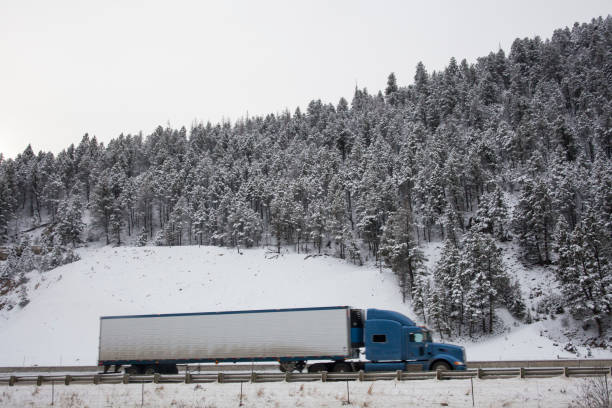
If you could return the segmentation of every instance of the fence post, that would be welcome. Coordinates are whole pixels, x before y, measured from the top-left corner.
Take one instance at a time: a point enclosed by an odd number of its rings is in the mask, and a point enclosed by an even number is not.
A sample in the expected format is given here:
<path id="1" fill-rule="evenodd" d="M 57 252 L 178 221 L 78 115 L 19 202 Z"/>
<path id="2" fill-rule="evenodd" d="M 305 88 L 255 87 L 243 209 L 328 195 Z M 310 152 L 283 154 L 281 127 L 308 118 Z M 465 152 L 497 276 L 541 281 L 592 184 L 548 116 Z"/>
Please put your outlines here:
<path id="1" fill-rule="evenodd" d="M 326 382 L 327 380 L 327 376 L 328 372 L 326 371 L 321 371 L 321 380 L 322 382 Z"/>
<path id="2" fill-rule="evenodd" d="M 185 377 L 185 384 L 190 384 L 192 381 L 191 373 L 190 372 L 186 372 Z"/>
<path id="3" fill-rule="evenodd" d="M 359 370 L 359 381 L 364 381 L 364 370 L 362 369 L 363 370 Z"/>
<path id="4" fill-rule="evenodd" d="M 477 370 L 477 375 L 478 379 L 482 379 L 483 377 L 483 372 L 482 368 L 479 367 Z"/>
<path id="5" fill-rule="evenodd" d="M 524 367 L 520 367 L 520 378 L 523 378 L 521 379 L 525 378 L 525 369 Z"/>
<path id="6" fill-rule="evenodd" d="M 609 408 L 610 405 L 610 399 L 608 385 L 608 375 L 606 372 L 605 377 L 605 381 L 606 399 L 606 403 Z"/>
<path id="7" fill-rule="evenodd" d="M 41 386 L 42 384 L 42 376 L 38 376 L 37 379 L 37 386 Z"/>
<path id="8" fill-rule="evenodd" d="M 285 374 L 285 382 L 289 382 L 290 380 L 291 373 L 288 370 Z"/>
<path id="9" fill-rule="evenodd" d="M 348 405 L 352 404 L 350 402 L 350 393 L 349 386 L 349 382 L 347 379 L 346 383 L 347 391 L 347 403 Z"/>
<path id="10" fill-rule="evenodd" d="M 159 384 L 160 378 L 160 374 L 158 373 L 154 373 L 153 378 L 153 382 L 157 384 L 158 382 Z"/>
<path id="11" fill-rule="evenodd" d="M 65 378 L 64 382 L 67 387 L 70 383 L 70 382 L 72 379 L 70 375 L 66 375 Z"/>
<path id="12" fill-rule="evenodd" d="M 568 367 L 564 367 L 563 369 L 564 371 L 564 375 L 565 377 L 569 377 L 569 369 Z"/>
<path id="13" fill-rule="evenodd" d="M 243 406 L 243 401 L 242 403 L 243 397 L 243 383 L 241 380 L 240 385 L 240 399 L 239 406 Z"/>
<path id="14" fill-rule="evenodd" d="M 123 385 L 124 384 L 128 384 L 129 382 L 129 375 L 128 373 L 124 373 L 122 380 Z"/>
<path id="15" fill-rule="evenodd" d="M 436 370 L 436 378 L 437 380 L 441 380 L 442 378 L 442 370 Z"/>
<path id="16" fill-rule="evenodd" d="M 93 384 L 95 385 L 99 385 L 100 383 L 100 376 L 101 375 L 97 374 L 93 376 Z"/>
<path id="17" fill-rule="evenodd" d="M 401 379 L 402 372 L 401 370 L 397 370 L 396 373 L 396 378 L 399 382 Z"/>
<path id="18" fill-rule="evenodd" d="M 217 375 L 217 382 L 219 383 L 223 383 L 223 373 L 221 372 L 220 371 Z"/>
<path id="19" fill-rule="evenodd" d="M 471 389 L 472 403 L 473 408 L 475 405 L 474 388 L 473 385 L 473 379 L 474 378 L 470 377 L 471 385 Z"/>
<path id="20" fill-rule="evenodd" d="M 9 386 L 14 386 L 14 385 L 16 382 L 16 376 L 10 376 L 9 381 Z"/>

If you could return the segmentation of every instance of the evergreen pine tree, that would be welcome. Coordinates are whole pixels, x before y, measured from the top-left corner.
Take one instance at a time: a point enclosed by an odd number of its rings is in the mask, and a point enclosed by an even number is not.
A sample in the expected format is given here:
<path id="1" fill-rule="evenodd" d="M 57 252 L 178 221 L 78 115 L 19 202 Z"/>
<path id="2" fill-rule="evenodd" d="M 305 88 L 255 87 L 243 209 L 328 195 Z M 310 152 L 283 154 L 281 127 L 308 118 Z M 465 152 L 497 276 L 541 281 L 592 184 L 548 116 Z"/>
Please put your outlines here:
<path id="1" fill-rule="evenodd" d="M 383 261 L 398 275 L 402 292 L 403 301 L 406 301 L 407 295 L 411 294 L 415 280 L 415 276 L 424 268 L 424 264 L 425 258 L 422 252 L 416 245 L 410 236 L 411 226 L 410 214 L 407 209 L 401 208 L 390 215 L 386 228 L 383 234 L 382 242 L 380 248 L 380 255 Z"/>
<path id="2" fill-rule="evenodd" d="M 565 220 L 561 222 L 556 232 L 556 247 L 558 258 L 557 274 L 562 286 L 563 291 L 571 313 L 576 317 L 594 321 L 601 337 L 612 313 L 612 302 L 609 297 L 612 292 L 612 266 L 610 260 L 612 256 L 612 247 L 611 238 L 607 233 L 604 225 L 593 210 L 589 209 L 583 219 L 571 233 Z"/>
<path id="3" fill-rule="evenodd" d="M 84 229 L 85 225 L 82 220 L 82 205 L 80 195 L 80 191 L 77 185 L 72 190 L 70 196 L 60 203 L 56 219 L 56 223 L 55 230 L 62 245 L 65 245 L 71 243 L 73 247 L 77 244 L 81 242 L 80 236 Z"/>

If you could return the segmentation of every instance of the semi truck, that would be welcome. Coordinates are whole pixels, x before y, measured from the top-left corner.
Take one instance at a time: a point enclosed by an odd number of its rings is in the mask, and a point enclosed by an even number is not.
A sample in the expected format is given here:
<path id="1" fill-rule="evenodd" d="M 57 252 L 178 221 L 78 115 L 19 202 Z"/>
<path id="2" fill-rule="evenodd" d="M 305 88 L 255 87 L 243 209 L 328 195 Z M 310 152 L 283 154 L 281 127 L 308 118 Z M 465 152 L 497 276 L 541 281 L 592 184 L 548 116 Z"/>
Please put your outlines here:
<path id="1" fill-rule="evenodd" d="M 433 342 L 430 331 L 399 312 L 371 308 L 366 310 L 342 306 L 324 307 L 146 315 L 104 316 L 100 319 L 99 355 L 98 364 L 106 373 L 112 366 L 116 372 L 124 365 L 126 372 L 135 374 L 178 373 L 177 364 L 206 363 L 233 363 L 278 362 L 281 371 L 331 372 L 417 370 L 466 370 L 466 353 L 462 346 Z"/>

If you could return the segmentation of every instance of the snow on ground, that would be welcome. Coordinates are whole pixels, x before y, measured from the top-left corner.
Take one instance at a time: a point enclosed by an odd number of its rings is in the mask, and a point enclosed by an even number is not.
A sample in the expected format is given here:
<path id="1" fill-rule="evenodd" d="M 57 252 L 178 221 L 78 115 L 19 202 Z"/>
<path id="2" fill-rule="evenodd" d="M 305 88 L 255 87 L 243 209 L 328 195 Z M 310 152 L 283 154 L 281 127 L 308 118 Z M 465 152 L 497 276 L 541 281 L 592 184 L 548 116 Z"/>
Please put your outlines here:
<path id="1" fill-rule="evenodd" d="M 242 383 L 242 404 L 248 407 L 338 407 L 342 406 L 363 407 L 472 407 L 471 384 L 469 380 L 451 380 L 442 382 L 435 380 L 406 381 L 348 382 L 350 405 L 347 401 L 347 384 L 343 382 L 329 383 Z M 240 384 L 186 384 L 74 385 L 55 385 L 54 391 L 49 384 L 40 387 L 23 385 L 0 387 L 0 407 L 36 407 L 49 406 L 53 397 L 55 406 L 60 408 L 77 407 L 153 407 L 210 408 L 237 407 L 240 403 Z M 474 401 L 476 407 L 567 407 L 579 394 L 585 380 L 557 377 L 541 379 L 504 379 L 474 380 Z"/>
<path id="2" fill-rule="evenodd" d="M 394 274 L 387 270 L 380 271 L 374 265 L 359 267 L 337 258 L 322 256 L 312 257 L 294 253 L 272 254 L 264 249 L 245 250 L 239 255 L 235 249 L 191 246 L 171 247 L 107 247 L 79 249 L 81 260 L 42 274 L 35 272 L 29 274 L 30 302 L 26 307 L 0 312 L 0 366 L 43 365 L 93 365 L 97 361 L 99 317 L 104 315 L 169 313 L 341 305 L 349 305 L 363 308 L 374 307 L 395 310 L 415 318 L 408 304 L 403 304 Z M 466 340 L 452 341 L 466 346 L 469 360 L 493 360 L 550 359 L 573 356 L 544 335 L 543 321 L 531 325 L 507 324 L 509 331 L 499 336 L 481 339 L 477 342 Z M 436 254 L 435 250 L 424 248 L 432 259 Z M 595 356 L 610 357 L 612 353 L 603 351 Z"/>
<path id="3" fill-rule="evenodd" d="M 0 366 L 19 365 L 95 364 L 97 360 L 99 325 L 99 317 L 105 315 L 167 313 L 342 305 L 388 308 L 410 315 L 408 306 L 402 304 L 394 276 L 389 272 L 380 272 L 373 268 L 358 267 L 331 257 L 310 257 L 306 259 L 304 254 L 270 254 L 264 249 L 245 250 L 240 256 L 235 249 L 212 247 L 183 246 L 179 247 L 108 247 L 80 250 L 81 260 L 42 274 L 35 272 L 30 274 L 31 302 L 23 309 L 16 308 L 0 314 Z"/>

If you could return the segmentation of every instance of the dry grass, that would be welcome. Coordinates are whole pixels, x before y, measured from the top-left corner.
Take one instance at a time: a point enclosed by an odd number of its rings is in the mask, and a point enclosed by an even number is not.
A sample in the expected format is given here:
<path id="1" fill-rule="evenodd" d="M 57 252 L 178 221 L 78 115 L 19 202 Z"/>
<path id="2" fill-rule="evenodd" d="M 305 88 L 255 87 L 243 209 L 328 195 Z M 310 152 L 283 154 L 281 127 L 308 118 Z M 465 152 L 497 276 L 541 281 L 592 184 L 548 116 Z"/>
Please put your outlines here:
<path id="1" fill-rule="evenodd" d="M 610 393 L 609 388 L 610 384 L 607 383 L 607 376 L 598 377 L 586 379 L 580 384 L 578 386 L 577 398 L 572 401 L 571 408 L 612 408 L 612 406 L 609 393 Z"/>
<path id="2" fill-rule="evenodd" d="M 59 402 L 59 406 L 65 408 L 81 408 L 85 407 L 85 403 L 79 396 L 76 392 L 74 392 L 69 394 L 65 394 L 61 396 Z"/>

